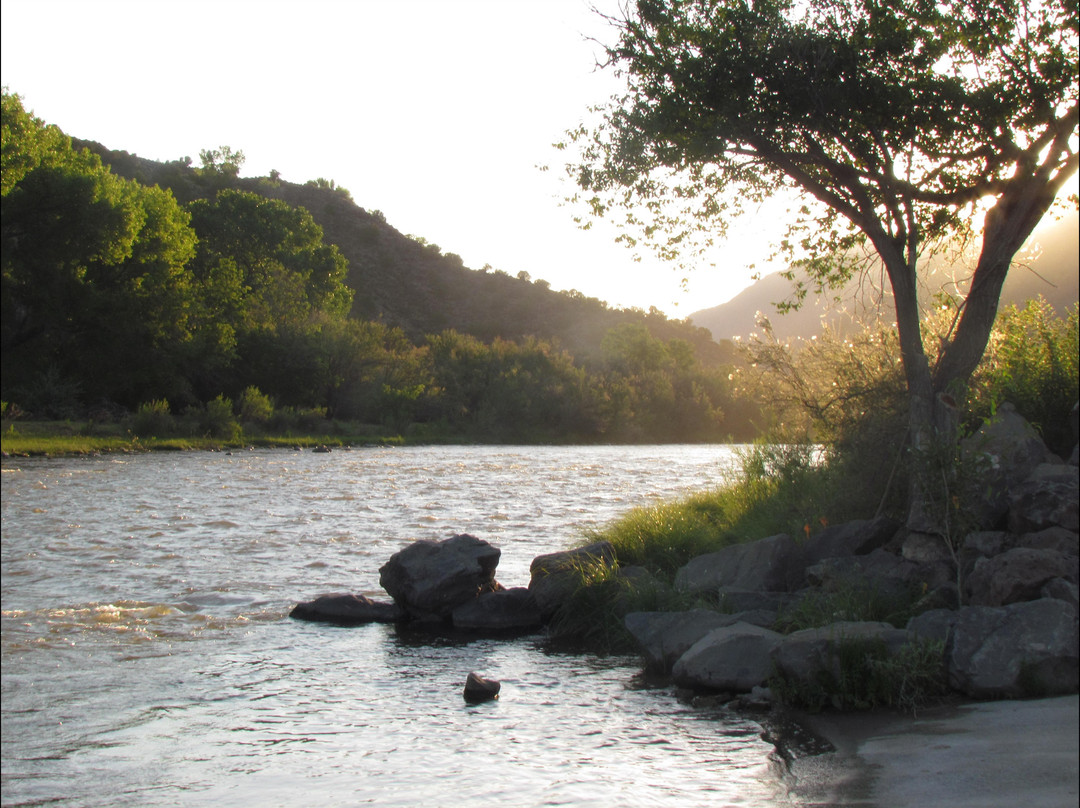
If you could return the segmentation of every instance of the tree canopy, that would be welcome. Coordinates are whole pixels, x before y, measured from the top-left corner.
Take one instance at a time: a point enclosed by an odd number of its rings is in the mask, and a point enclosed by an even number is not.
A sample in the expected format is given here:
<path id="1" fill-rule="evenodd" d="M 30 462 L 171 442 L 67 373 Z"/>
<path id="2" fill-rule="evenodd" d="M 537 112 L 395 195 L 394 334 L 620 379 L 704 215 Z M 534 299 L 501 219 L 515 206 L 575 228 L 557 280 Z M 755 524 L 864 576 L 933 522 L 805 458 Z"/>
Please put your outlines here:
<path id="1" fill-rule="evenodd" d="M 187 159 L 159 166 L 135 156 L 83 147 L 26 111 L 18 96 L 3 92 L 2 297 L 2 395 L 6 417 L 129 419 L 134 435 L 177 430 L 235 438 L 238 418 L 287 430 L 336 418 L 398 429 L 438 429 L 476 440 L 704 440 L 751 428 L 734 403 L 710 341 L 703 350 L 681 340 L 661 339 L 640 323 L 633 334 L 600 338 L 617 322 L 642 322 L 706 342 L 707 335 L 652 314 L 607 311 L 600 301 L 572 300 L 579 318 L 566 323 L 562 297 L 533 282 L 495 276 L 487 294 L 468 295 L 456 282 L 465 271 L 459 259 L 446 261 L 438 248 L 399 237 L 408 247 L 395 263 L 388 225 L 361 212 L 332 182 L 299 186 L 242 179 L 219 166 L 240 154 L 226 147 L 203 155 L 204 169 L 193 169 Z M 431 306 L 427 321 L 454 319 L 473 325 L 473 333 L 410 334 L 390 323 L 349 318 L 353 295 L 339 243 L 349 244 L 349 221 L 361 223 L 364 245 L 360 274 L 389 274 L 399 294 L 394 309 Z M 576 325 L 595 330 L 596 355 L 563 350 L 551 336 Z M 417 263 L 436 264 L 435 284 L 408 278 Z M 328 244 L 311 211 L 317 209 L 339 240 Z M 508 321 L 517 329 L 514 340 L 498 338 Z M 422 290 L 431 301 L 408 299 L 410 291 Z M 182 187 L 187 204 L 178 203 L 172 187 Z"/>
<path id="2" fill-rule="evenodd" d="M 917 444 L 948 428 L 948 412 L 983 353 L 1010 262 L 1077 168 L 1077 7 L 1071 0 L 642 0 L 617 24 L 619 38 L 608 50 L 608 66 L 626 76 L 627 92 L 601 109 L 601 122 L 571 131 L 569 146 L 578 150 L 569 170 L 591 215 L 620 218 L 631 241 L 643 237 L 668 258 L 695 256 L 748 204 L 787 190 L 798 196 L 784 248 L 822 285 L 843 282 L 854 272 L 853 250 L 868 245 L 881 261 L 894 293 L 900 349 L 911 399 L 912 440 Z M 924 251 L 958 236 L 982 241 L 956 326 L 935 356 L 929 356 L 921 338 L 917 274 Z"/>

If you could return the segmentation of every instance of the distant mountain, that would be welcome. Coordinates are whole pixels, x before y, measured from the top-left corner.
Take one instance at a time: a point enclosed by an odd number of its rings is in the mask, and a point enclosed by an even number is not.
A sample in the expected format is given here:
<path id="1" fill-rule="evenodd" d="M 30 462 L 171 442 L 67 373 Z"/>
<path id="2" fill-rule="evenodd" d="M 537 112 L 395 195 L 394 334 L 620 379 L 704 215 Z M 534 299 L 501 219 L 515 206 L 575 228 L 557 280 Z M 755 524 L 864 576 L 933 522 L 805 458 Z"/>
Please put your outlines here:
<path id="1" fill-rule="evenodd" d="M 759 312 L 769 318 L 776 336 L 781 339 L 808 338 L 820 333 L 825 325 L 842 331 L 855 320 L 863 321 L 879 317 L 889 320 L 893 317 L 891 294 L 882 294 L 883 277 L 864 277 L 855 280 L 841 291 L 817 296 L 810 294 L 800 310 L 780 315 L 774 304 L 792 299 L 792 284 L 777 272 L 763 278 L 724 304 L 695 312 L 687 318 L 695 325 L 706 328 L 719 340 L 746 338 L 758 329 L 756 323 Z M 1038 246 L 1036 256 L 1013 267 L 1006 279 L 1002 295 L 1002 305 L 1015 304 L 1020 306 L 1041 294 L 1060 315 L 1077 302 L 1080 288 L 1080 217 L 1073 214 L 1037 233 L 1029 246 Z M 930 275 L 921 294 L 924 304 L 931 300 L 935 290 L 964 288 L 963 280 L 957 282 L 947 270 L 939 269 Z"/>
<path id="2" fill-rule="evenodd" d="M 269 177 L 217 181 L 306 208 L 324 231 L 324 240 L 336 245 L 349 262 L 348 284 L 355 292 L 352 316 L 401 328 L 413 341 L 451 329 L 488 341 L 498 338 L 513 340 L 534 337 L 558 344 L 586 363 L 599 355 L 602 338 L 610 328 L 626 322 L 641 322 L 660 340 L 679 338 L 691 342 L 700 361 L 713 366 L 733 361 L 733 346 L 714 341 L 708 331 L 681 320 L 669 320 L 662 312 L 614 309 L 600 301 L 576 292 L 551 291 L 548 282 L 495 270 L 465 268 L 460 257 L 394 229 L 378 211 L 368 211 L 355 204 L 348 192 L 323 179 L 301 185 Z M 181 203 L 212 195 L 218 188 L 205 182 L 185 161 L 157 162 L 121 151 L 111 151 L 99 143 L 75 140 L 75 145 L 98 153 L 117 175 L 169 188 Z"/>

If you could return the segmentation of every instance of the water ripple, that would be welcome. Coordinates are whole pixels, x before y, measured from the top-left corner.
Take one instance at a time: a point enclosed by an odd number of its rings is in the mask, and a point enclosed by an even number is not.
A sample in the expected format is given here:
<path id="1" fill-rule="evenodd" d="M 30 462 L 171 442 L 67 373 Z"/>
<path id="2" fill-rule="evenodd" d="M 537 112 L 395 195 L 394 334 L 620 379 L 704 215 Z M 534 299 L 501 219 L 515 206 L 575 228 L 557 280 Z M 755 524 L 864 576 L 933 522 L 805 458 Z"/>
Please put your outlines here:
<path id="1" fill-rule="evenodd" d="M 411 540 L 470 532 L 501 547 L 500 581 L 524 586 L 532 557 L 564 547 L 633 504 L 719 483 L 733 457 L 726 447 L 432 447 L 362 450 L 322 455 L 282 451 L 3 461 L 3 715 L 4 803 L 114 806 L 485 805 L 770 805 L 782 799 L 758 727 L 732 715 L 694 711 L 670 694 L 637 686 L 637 659 L 551 654 L 533 640 L 461 642 L 420 638 L 380 625 L 349 629 L 288 621 L 293 603 L 335 590 L 382 596 L 377 568 Z M 500 701 L 473 707 L 462 702 L 461 687 L 471 669 L 503 681 Z"/>

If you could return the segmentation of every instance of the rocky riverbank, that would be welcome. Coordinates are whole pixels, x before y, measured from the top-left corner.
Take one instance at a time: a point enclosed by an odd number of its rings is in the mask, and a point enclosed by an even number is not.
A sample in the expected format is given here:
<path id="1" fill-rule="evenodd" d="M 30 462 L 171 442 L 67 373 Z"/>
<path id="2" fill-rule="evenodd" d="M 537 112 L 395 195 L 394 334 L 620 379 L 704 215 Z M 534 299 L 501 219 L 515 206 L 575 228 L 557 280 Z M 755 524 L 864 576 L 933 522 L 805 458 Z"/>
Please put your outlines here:
<path id="1" fill-rule="evenodd" d="M 902 688 L 913 658 L 938 665 L 950 690 L 967 698 L 987 699 L 1076 693 L 1080 684 L 1080 647 L 1077 622 L 1080 544 L 1077 450 L 1067 462 L 1051 454 L 1031 426 L 1006 405 L 992 422 L 965 443 L 965 456 L 981 469 L 977 499 L 966 505 L 974 520 L 965 534 L 945 537 L 912 532 L 886 517 L 835 526 L 802 541 L 782 533 L 694 558 L 675 575 L 674 589 L 718 604 L 718 608 L 626 614 L 625 625 L 640 648 L 646 667 L 687 689 L 759 704 L 775 697 L 770 684 L 822 706 L 852 706 L 844 697 L 855 679 L 893 672 L 869 687 Z M 570 601 L 585 566 L 606 568 L 629 587 L 661 585 L 643 569 L 619 566 L 614 550 L 605 542 L 535 558 L 528 587 L 505 588 L 495 580 L 500 549 L 465 533 L 440 542 L 417 541 L 392 556 L 380 570 L 380 582 L 392 600 L 380 602 L 349 594 L 332 594 L 295 606 L 292 617 L 341 623 L 394 622 L 429 629 L 485 634 L 517 634 L 541 631 Z M 784 633 L 781 618 L 811 601 L 854 587 L 875 593 L 917 598 L 911 619 L 902 627 L 837 611 L 825 625 Z M 904 693 L 885 694 L 885 703 L 904 704 Z"/>

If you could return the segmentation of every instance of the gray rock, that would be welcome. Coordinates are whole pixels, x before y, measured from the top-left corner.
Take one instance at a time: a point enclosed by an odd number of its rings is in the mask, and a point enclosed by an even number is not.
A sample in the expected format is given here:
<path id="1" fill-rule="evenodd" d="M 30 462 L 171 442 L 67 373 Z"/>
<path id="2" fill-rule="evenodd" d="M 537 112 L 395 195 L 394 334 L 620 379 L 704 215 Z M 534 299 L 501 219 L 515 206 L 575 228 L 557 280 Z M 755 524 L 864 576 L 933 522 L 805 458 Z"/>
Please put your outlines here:
<path id="1" fill-rule="evenodd" d="M 1080 564 L 1076 556 L 1068 556 L 1055 550 L 1046 550 L 1017 547 L 991 558 L 979 560 L 965 582 L 969 605 L 1002 606 L 1012 603 L 1040 599 L 1042 587 L 1053 579 L 1061 577 L 1076 583 L 1080 574 Z"/>
<path id="2" fill-rule="evenodd" d="M 791 592 L 801 587 L 805 578 L 806 557 L 802 549 L 788 534 L 779 534 L 758 541 L 734 545 L 693 559 L 676 573 L 675 589 L 692 592 L 714 592 L 721 587 L 769 592 Z"/>
<path id="3" fill-rule="evenodd" d="M 873 587 L 890 596 L 902 596 L 913 590 L 931 591 L 951 582 L 955 576 L 951 563 L 920 563 L 908 560 L 881 548 L 863 556 L 827 559 L 806 570 L 807 584 L 829 591 L 835 591 L 856 584 Z"/>
<path id="4" fill-rule="evenodd" d="M 859 520 L 829 527 L 817 535 L 812 537 L 803 543 L 805 558 L 808 565 L 816 564 L 825 559 L 867 554 L 884 546 L 893 538 L 900 526 L 899 522 L 888 517 L 880 517 L 870 520 Z"/>
<path id="5" fill-rule="evenodd" d="M 616 563 L 615 551 L 610 542 L 602 541 L 579 548 L 535 557 L 531 564 L 529 589 L 539 608 L 544 619 L 551 617 L 576 588 L 580 579 L 578 572 L 583 566 L 599 564 L 610 567 Z"/>
<path id="6" fill-rule="evenodd" d="M 1072 532 L 1080 532 L 1080 471 L 1077 467 L 1063 464 L 1044 464 L 1037 467 L 1027 478 L 1012 489 L 1010 498 L 1009 525 L 1011 531 L 1017 534 L 1031 533 L 1055 526 L 1064 528 Z"/>
<path id="7" fill-rule="evenodd" d="M 1064 601 L 1044 599 L 1000 607 L 970 606 L 959 610 L 947 656 L 950 686 L 974 698 L 1013 698 L 1026 696 L 1076 693 L 1080 684 L 1080 644 L 1078 640 L 1076 610 Z"/>
<path id="8" fill-rule="evenodd" d="M 524 587 L 518 587 L 487 592 L 453 609 L 451 617 L 453 626 L 459 630 L 486 632 L 520 632 L 538 628 L 542 623 L 540 610 L 528 589 Z"/>
<path id="9" fill-rule="evenodd" d="M 997 413 L 973 435 L 962 442 L 962 449 L 966 457 L 982 465 L 983 483 L 979 501 L 968 503 L 982 526 L 995 527 L 1009 512 L 1009 490 L 1028 476 L 1041 464 L 1057 460 L 1044 443 L 1036 430 L 1008 402 L 1001 405 Z"/>
<path id="10" fill-rule="evenodd" d="M 950 639 L 952 630 L 958 618 L 958 612 L 952 609 L 933 609 L 917 615 L 909 620 L 906 629 L 912 638 L 923 641 L 941 642 L 947 645 Z"/>
<path id="11" fill-rule="evenodd" d="M 380 583 L 397 604 L 417 618 L 426 620 L 447 618 L 454 608 L 486 592 L 498 588 L 494 578 L 501 551 L 487 542 L 467 534 L 461 534 L 440 542 L 425 540 L 417 541 L 392 556 L 380 569 Z"/>
<path id="12" fill-rule="evenodd" d="M 734 614 L 763 611 L 775 613 L 782 608 L 788 607 L 796 603 L 801 597 L 800 593 L 776 592 L 765 592 L 746 590 L 729 587 L 721 587 L 716 591 L 717 600 L 719 607 L 728 613 Z"/>
<path id="13" fill-rule="evenodd" d="M 825 627 L 798 631 L 786 636 L 773 651 L 772 659 L 778 673 L 793 681 L 812 682 L 822 672 L 827 672 L 837 679 L 841 676 L 838 654 L 840 644 L 853 641 L 882 641 L 891 655 L 897 653 L 909 640 L 908 632 L 883 622 L 838 622 Z"/>
<path id="14" fill-rule="evenodd" d="M 928 591 L 917 600 L 912 610 L 916 613 L 937 609 L 956 609 L 961 605 L 960 590 L 955 582 L 950 581 Z"/>
<path id="15" fill-rule="evenodd" d="M 488 679 L 480 676 L 474 672 L 469 672 L 463 692 L 465 701 L 472 704 L 480 703 L 497 699 L 501 689 L 501 683 L 493 679 Z"/>
<path id="16" fill-rule="evenodd" d="M 348 594 L 327 594 L 319 597 L 312 601 L 299 603 L 290 611 L 290 617 L 301 620 L 332 623 L 340 625 L 356 625 L 374 622 L 391 623 L 405 619 L 406 614 L 396 603 L 375 601 L 363 596 Z"/>
<path id="17" fill-rule="evenodd" d="M 911 532 L 905 538 L 902 545 L 901 556 L 906 560 L 924 564 L 949 563 L 953 560 L 951 551 L 949 547 L 941 536 L 915 532 Z"/>
<path id="18" fill-rule="evenodd" d="M 993 557 L 1009 549 L 1015 545 L 1016 537 L 1004 531 L 977 531 L 969 534 L 965 537 L 958 554 L 959 563 L 962 573 L 962 577 L 966 580 L 972 572 L 975 566 L 980 560 Z"/>
<path id="19" fill-rule="evenodd" d="M 759 626 L 741 622 L 715 629 L 698 641 L 678 659 L 672 669 L 672 679 L 681 687 L 702 688 L 741 693 L 749 692 L 754 687 L 763 685 L 773 671 L 771 654 L 783 638 L 781 634 Z"/>
<path id="20" fill-rule="evenodd" d="M 1018 546 L 1036 549 L 1044 549 L 1055 550 L 1064 554 L 1072 556 L 1080 556 L 1080 534 L 1059 526 L 1053 526 L 1037 532 L 1023 534 L 1017 542 Z"/>
<path id="21" fill-rule="evenodd" d="M 1049 581 L 1042 589 L 1042 597 L 1060 600 L 1069 604 L 1075 609 L 1080 611 L 1080 586 L 1076 583 L 1060 578 Z"/>
<path id="22" fill-rule="evenodd" d="M 650 670 L 668 672 L 676 661 L 703 637 L 716 629 L 742 622 L 765 627 L 771 626 L 775 622 L 776 611 L 763 610 L 733 614 L 727 614 L 705 609 L 676 612 L 635 612 L 627 614 L 623 621 L 625 626 L 638 645 Z"/>

